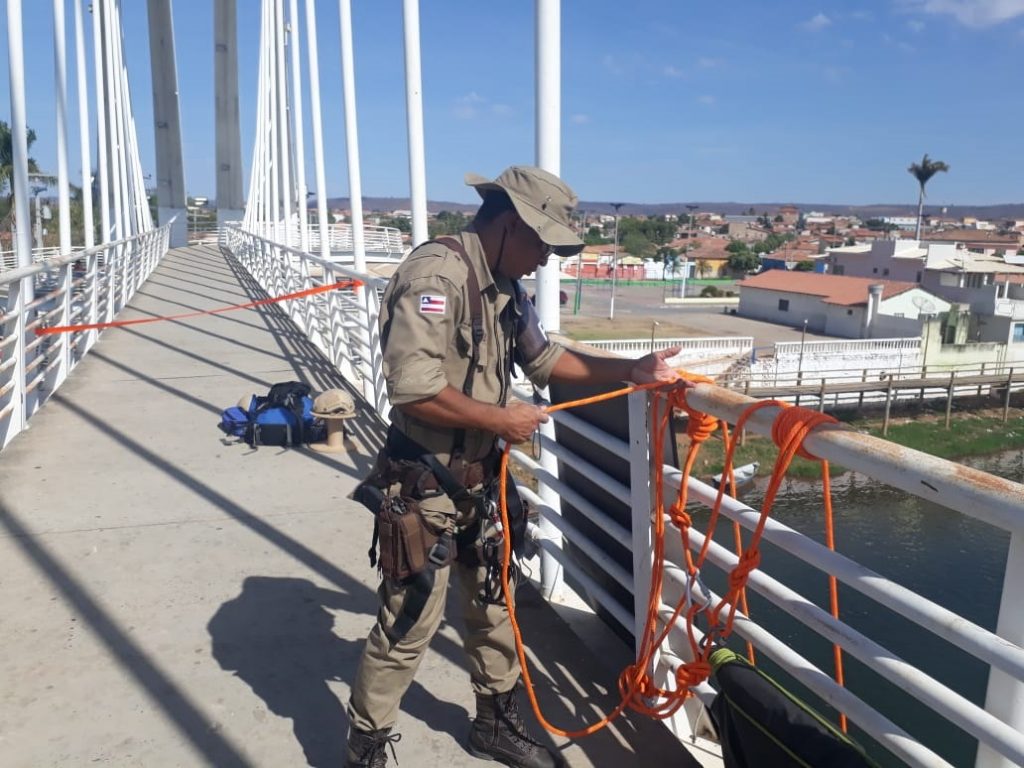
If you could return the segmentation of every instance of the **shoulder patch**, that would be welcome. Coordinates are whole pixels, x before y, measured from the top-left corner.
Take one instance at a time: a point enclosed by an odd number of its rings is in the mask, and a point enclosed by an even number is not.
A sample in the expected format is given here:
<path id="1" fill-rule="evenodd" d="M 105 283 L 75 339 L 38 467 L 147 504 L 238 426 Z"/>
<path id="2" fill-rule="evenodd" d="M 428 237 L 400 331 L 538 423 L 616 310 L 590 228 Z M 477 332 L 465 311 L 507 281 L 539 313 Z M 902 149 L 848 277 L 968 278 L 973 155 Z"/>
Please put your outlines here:
<path id="1" fill-rule="evenodd" d="M 424 294 L 419 297 L 419 312 L 422 314 L 433 314 L 444 315 L 446 311 L 447 298 L 442 295 Z"/>

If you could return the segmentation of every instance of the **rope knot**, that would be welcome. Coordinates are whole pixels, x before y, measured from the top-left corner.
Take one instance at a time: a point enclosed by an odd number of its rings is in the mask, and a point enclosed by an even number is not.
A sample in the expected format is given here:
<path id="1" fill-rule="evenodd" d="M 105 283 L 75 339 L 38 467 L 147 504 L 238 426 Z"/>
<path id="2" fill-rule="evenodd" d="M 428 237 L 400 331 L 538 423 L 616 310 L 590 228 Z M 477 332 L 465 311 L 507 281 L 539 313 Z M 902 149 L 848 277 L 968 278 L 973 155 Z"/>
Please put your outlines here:
<path id="1" fill-rule="evenodd" d="M 695 687 L 709 678 L 711 674 L 711 666 L 706 660 L 698 659 L 699 660 L 685 663 L 678 667 L 675 673 L 675 679 L 679 688 L 686 690 Z"/>
<path id="2" fill-rule="evenodd" d="M 693 442 L 699 443 L 704 441 L 714 433 L 718 426 L 718 418 L 705 413 L 685 409 L 688 415 L 687 434 Z"/>
<path id="3" fill-rule="evenodd" d="M 669 509 L 669 516 L 672 523 L 682 530 L 688 530 L 692 525 L 692 518 L 690 514 L 675 504 Z"/>
<path id="4" fill-rule="evenodd" d="M 826 423 L 838 423 L 837 419 L 829 415 L 803 407 L 780 404 L 786 406 L 781 408 L 772 425 L 772 438 L 778 448 L 782 449 L 794 439 L 799 441 L 797 455 L 809 460 L 820 461 L 820 458 L 809 453 L 803 446 L 803 441 L 816 427 Z"/>
<path id="5" fill-rule="evenodd" d="M 740 557 L 738 563 L 729 574 L 730 591 L 734 592 L 738 592 L 745 587 L 750 573 L 758 567 L 760 563 L 760 554 L 758 549 L 747 549 Z"/>

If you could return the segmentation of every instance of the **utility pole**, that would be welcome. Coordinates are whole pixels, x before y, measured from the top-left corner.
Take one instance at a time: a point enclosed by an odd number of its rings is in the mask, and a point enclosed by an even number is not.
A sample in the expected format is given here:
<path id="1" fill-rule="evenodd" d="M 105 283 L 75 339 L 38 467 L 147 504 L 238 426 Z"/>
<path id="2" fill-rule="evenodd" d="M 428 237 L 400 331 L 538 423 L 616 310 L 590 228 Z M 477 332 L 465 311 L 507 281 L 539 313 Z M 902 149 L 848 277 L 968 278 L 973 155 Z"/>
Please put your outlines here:
<path id="1" fill-rule="evenodd" d="M 625 203 L 611 203 L 612 206 L 615 211 L 614 238 L 613 251 L 611 295 L 610 302 L 609 319 L 614 321 L 614 309 L 617 280 L 617 262 L 619 210 Z"/>
<path id="2" fill-rule="evenodd" d="M 698 206 L 695 204 L 687 204 L 686 207 L 689 212 L 689 232 L 685 250 L 683 272 L 683 278 L 680 287 L 680 298 L 685 298 L 685 289 L 686 279 L 688 275 L 689 267 L 689 253 L 691 248 L 692 240 L 694 236 L 694 211 Z"/>
<path id="3" fill-rule="evenodd" d="M 573 314 L 578 316 L 581 306 L 582 284 L 583 260 L 583 250 L 577 256 L 577 272 L 576 291 L 574 299 L 574 305 Z M 586 229 L 586 211 L 582 211 L 581 216 L 580 239 L 584 240 Z"/>

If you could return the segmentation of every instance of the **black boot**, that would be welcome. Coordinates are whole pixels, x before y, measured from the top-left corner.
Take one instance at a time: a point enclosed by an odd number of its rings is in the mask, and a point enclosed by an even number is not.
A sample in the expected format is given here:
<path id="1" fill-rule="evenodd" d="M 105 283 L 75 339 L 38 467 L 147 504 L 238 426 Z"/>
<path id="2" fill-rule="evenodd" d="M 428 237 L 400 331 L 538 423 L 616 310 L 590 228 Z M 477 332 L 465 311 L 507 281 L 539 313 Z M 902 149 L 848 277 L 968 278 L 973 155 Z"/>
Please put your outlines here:
<path id="1" fill-rule="evenodd" d="M 374 731 L 364 731 L 351 727 L 348 738 L 346 760 L 342 768 L 386 768 L 388 763 L 386 750 L 389 746 L 394 757 L 394 746 L 401 738 L 400 734 L 390 735 L 391 728 L 386 728 Z"/>
<path id="2" fill-rule="evenodd" d="M 497 761 L 513 768 L 558 768 L 564 765 L 562 760 L 529 735 L 519 711 L 515 688 L 507 692 L 491 696 L 477 694 L 477 715 L 472 724 L 469 740 L 468 751 L 475 757 Z"/>

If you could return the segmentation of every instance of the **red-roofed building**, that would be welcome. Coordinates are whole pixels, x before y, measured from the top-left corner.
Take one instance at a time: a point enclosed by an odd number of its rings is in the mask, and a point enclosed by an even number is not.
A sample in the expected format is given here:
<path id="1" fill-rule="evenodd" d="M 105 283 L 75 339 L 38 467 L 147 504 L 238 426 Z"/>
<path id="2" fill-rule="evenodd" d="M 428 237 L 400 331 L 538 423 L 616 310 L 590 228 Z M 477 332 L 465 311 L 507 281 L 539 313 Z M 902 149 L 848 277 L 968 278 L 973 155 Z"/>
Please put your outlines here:
<path id="1" fill-rule="evenodd" d="M 919 336 L 923 315 L 932 315 L 950 310 L 950 304 L 922 289 L 914 283 L 781 270 L 769 270 L 741 281 L 739 315 L 800 328 L 806 322 L 808 330 L 828 335 L 849 338 L 881 338 Z"/>

